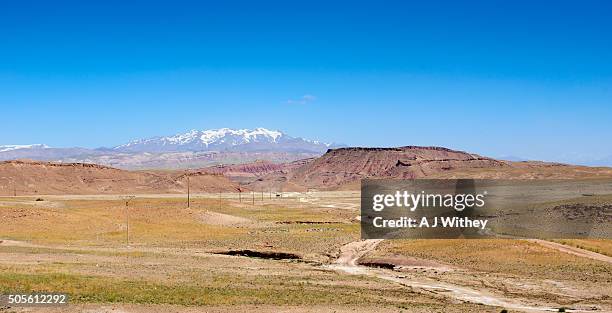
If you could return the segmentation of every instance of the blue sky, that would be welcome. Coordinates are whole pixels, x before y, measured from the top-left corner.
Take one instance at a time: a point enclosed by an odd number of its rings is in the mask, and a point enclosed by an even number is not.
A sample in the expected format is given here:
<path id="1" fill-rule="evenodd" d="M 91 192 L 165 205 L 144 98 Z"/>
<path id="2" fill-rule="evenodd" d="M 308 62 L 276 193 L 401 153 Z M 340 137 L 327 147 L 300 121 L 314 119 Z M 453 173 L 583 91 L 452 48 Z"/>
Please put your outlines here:
<path id="1" fill-rule="evenodd" d="M 45 143 L 52 146 L 112 146 L 136 138 L 173 134 L 190 129 L 267 127 L 303 137 L 366 146 L 439 145 L 494 156 L 510 155 L 550 160 L 572 157 L 598 158 L 612 154 L 612 4 L 608 1 L 413 1 L 209 1 L 101 1 L 15 1 L 0 3 L 0 144 Z"/>

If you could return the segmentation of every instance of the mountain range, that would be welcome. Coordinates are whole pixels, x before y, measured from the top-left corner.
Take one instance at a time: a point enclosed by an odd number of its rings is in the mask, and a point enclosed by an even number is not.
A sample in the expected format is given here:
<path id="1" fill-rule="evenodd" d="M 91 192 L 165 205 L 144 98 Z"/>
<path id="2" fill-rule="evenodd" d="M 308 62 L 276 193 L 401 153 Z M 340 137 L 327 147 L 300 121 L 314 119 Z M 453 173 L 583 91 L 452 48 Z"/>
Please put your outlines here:
<path id="1" fill-rule="evenodd" d="M 170 136 L 161 136 L 135 140 L 109 148 L 105 147 L 94 149 L 75 147 L 65 148 L 50 147 L 44 144 L 18 145 L 0 145 L 0 160 L 27 159 L 45 161 L 93 163 L 127 169 L 182 168 L 199 167 L 227 163 L 242 163 L 263 160 L 274 162 L 289 162 L 301 159 L 319 156 L 325 153 L 328 149 L 343 146 L 336 144 L 328 143 L 291 136 L 280 131 L 263 128 L 249 129 L 238 129 L 223 128 L 206 130 L 194 130 Z"/>
<path id="2" fill-rule="evenodd" d="M 278 130 L 270 130 L 265 128 L 245 129 L 220 128 L 222 129 L 193 130 L 169 136 L 160 136 L 133 140 L 113 147 L 103 147 L 94 149 L 78 147 L 53 147 L 43 144 L 15 145 L 0 145 L 0 161 L 7 160 L 24 159 L 70 163 L 91 163 L 126 169 L 172 169 L 195 168 L 223 164 L 240 164 L 262 160 L 274 163 L 284 163 L 321 156 L 330 149 L 345 147 L 344 145 L 324 142 L 291 136 Z M 612 156 L 595 158 L 577 154 L 561 155 L 550 161 L 570 164 L 592 166 L 612 166 Z M 496 159 L 511 161 L 525 161 L 530 159 L 517 156 L 504 156 Z"/>
<path id="3" fill-rule="evenodd" d="M 264 128 L 257 128 L 252 130 L 246 129 L 237 130 L 226 128 L 206 130 L 192 130 L 188 132 L 167 137 L 157 137 L 135 140 L 128 143 L 114 147 L 112 150 L 122 152 L 144 152 L 153 153 L 199 151 L 237 151 L 241 152 L 250 151 L 298 152 L 323 153 L 332 146 L 332 144 L 290 136 L 279 131 L 271 130 Z"/>
<path id="4" fill-rule="evenodd" d="M 466 152 L 437 147 L 406 146 L 390 148 L 368 148 L 356 147 L 332 149 L 318 157 L 283 163 L 272 163 L 267 160 L 240 164 L 220 165 L 188 170 L 143 170 L 131 171 L 95 164 L 46 162 L 27 160 L 0 161 L 0 195 L 91 194 L 133 194 L 186 193 L 189 180 L 191 192 L 197 193 L 254 191 L 259 192 L 270 192 L 322 190 L 359 190 L 361 180 L 386 178 L 397 179 L 431 178 L 446 179 L 468 178 L 491 179 L 561 179 L 612 178 L 612 168 L 575 166 L 534 161 L 513 162 L 493 159 Z"/>

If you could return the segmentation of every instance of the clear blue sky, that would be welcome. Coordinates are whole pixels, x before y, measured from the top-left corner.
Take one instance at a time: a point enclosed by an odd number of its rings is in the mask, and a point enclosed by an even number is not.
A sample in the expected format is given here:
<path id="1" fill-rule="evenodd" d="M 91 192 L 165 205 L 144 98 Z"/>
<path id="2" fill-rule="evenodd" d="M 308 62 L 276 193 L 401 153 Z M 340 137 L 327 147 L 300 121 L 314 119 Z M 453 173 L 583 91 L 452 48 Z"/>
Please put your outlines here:
<path id="1" fill-rule="evenodd" d="M 282 130 L 292 135 L 364 146 L 439 145 L 494 156 L 509 155 L 552 160 L 568 153 L 592 156 L 612 155 L 612 1 L 397 1 L 209 1 L 7 1 L 0 3 L 0 144 L 45 143 L 52 146 L 112 146 L 136 138 L 173 134 L 190 129 L 263 127 Z"/>

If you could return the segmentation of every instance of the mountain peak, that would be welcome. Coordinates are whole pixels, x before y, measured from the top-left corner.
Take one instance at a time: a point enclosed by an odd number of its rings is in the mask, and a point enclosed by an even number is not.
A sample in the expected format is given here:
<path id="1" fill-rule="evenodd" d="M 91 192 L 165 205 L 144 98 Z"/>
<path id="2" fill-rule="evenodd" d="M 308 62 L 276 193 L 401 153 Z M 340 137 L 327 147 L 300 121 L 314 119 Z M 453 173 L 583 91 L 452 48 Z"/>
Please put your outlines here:
<path id="1" fill-rule="evenodd" d="M 45 149 L 50 148 L 50 147 L 44 144 L 33 144 L 29 145 L 0 145 L 0 152 L 6 152 L 15 150 L 26 149 Z"/>
<path id="2" fill-rule="evenodd" d="M 261 127 L 253 129 L 237 129 L 225 128 L 202 130 L 198 130 L 194 129 L 187 132 L 165 137 L 155 137 L 144 139 L 135 140 L 128 143 L 114 147 L 114 150 L 122 152 L 175 152 L 198 151 L 266 151 L 289 152 L 314 152 L 321 153 L 331 146 L 331 144 L 322 143 L 318 141 L 305 139 L 297 137 L 292 137 L 278 130 L 271 130 Z"/>
<path id="3" fill-rule="evenodd" d="M 213 143 L 217 140 L 224 137 L 229 135 L 234 136 L 239 136 L 243 138 L 246 142 L 250 142 L 253 140 L 257 140 L 258 136 L 266 138 L 270 138 L 274 143 L 279 137 L 283 136 L 283 133 L 279 131 L 269 130 L 265 128 L 260 127 L 253 130 L 247 129 L 233 130 L 235 129 L 226 128 L 207 130 L 201 132 L 200 140 L 207 145 Z"/>

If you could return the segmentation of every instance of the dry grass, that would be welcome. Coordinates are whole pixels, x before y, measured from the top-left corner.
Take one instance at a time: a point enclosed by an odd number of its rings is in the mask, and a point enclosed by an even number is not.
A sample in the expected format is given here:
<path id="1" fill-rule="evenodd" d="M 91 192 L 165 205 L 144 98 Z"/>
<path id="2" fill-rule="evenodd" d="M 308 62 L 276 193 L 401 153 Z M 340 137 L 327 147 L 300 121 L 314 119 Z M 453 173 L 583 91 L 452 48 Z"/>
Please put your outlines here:
<path id="1" fill-rule="evenodd" d="M 392 255 L 405 255 L 430 260 L 434 260 L 457 267 L 480 272 L 501 273 L 526 277 L 545 279 L 584 281 L 599 283 L 612 283 L 612 264 L 597 261 L 559 252 L 534 243 L 520 240 L 498 239 L 458 240 L 391 240 L 383 242 L 376 253 L 377 256 Z"/>
<path id="2" fill-rule="evenodd" d="M 562 239 L 553 241 L 567 245 L 572 246 L 591 251 L 605 255 L 612 256 L 612 240 L 598 239 Z"/>
<path id="3" fill-rule="evenodd" d="M 71 302 L 134 303 L 159 304 L 202 305 L 271 304 L 275 305 L 338 304 L 365 304 L 398 305 L 410 303 L 402 299 L 409 297 L 409 293 L 401 289 L 387 290 L 382 288 L 365 291 L 357 286 L 346 285 L 326 286 L 311 277 L 303 277 L 299 279 L 290 279 L 271 276 L 239 277 L 232 275 L 212 275 L 201 281 L 193 280 L 188 283 L 157 282 L 148 280 L 116 278 L 106 276 L 57 273 L 28 273 L 13 269 L 3 269 L 0 273 L 0 292 L 21 292 L 58 291 L 70 293 Z"/>
<path id="4" fill-rule="evenodd" d="M 72 303 L 115 303 L 160 304 L 208 306 L 261 305 L 295 305 L 299 306 L 326 305 L 336 305 L 392 307 L 440 308 L 443 304 L 426 296 L 420 295 L 400 286 L 358 276 L 338 275 L 335 271 L 321 269 L 302 262 L 282 261 L 192 253 L 183 249 L 169 250 L 156 250 L 151 252 L 68 249 L 2 246 L 0 253 L 0 292 L 20 292 L 53 291 L 70 293 Z"/>
<path id="5" fill-rule="evenodd" d="M 298 207 L 284 207 L 281 202 L 257 206 L 231 201 L 201 198 L 193 200 L 190 208 L 186 209 L 184 199 L 172 198 L 146 198 L 132 200 L 129 205 L 130 227 L 130 246 L 187 247 L 206 249 L 225 249 L 230 248 L 259 249 L 267 247 L 305 254 L 326 254 L 334 252 L 344 243 L 357 239 L 358 225 L 350 222 L 348 213 L 309 207 L 305 205 Z M 125 244 L 126 240 L 126 210 L 124 200 L 55 200 L 42 207 L 24 203 L 25 199 L 20 199 L 7 206 L 6 199 L 0 207 L 0 213 L 9 223 L 0 224 L 0 233 L 3 238 L 45 244 L 60 244 L 110 247 Z M 249 219 L 256 222 L 249 227 L 235 226 L 209 225 L 202 217 L 207 210 Z M 331 224 L 301 224 L 294 222 L 336 222 Z M 295 205 L 295 200 L 282 200 L 290 201 Z"/>
<path id="6" fill-rule="evenodd" d="M 126 232 L 126 208 L 123 200 L 49 197 L 45 202 L 27 198 L 0 198 L 0 214 L 7 223 L 0 224 L 0 238 L 24 242 L 23 246 L 0 246 L 0 292 L 59 290 L 69 292 L 77 302 L 118 302 L 155 304 L 206 305 L 268 304 L 275 305 L 352 304 L 356 305 L 367 304 L 398 306 L 408 304 L 419 298 L 418 303 L 434 303 L 428 298 L 410 294 L 408 290 L 357 277 L 338 275 L 335 271 L 313 269 L 311 264 L 300 262 L 288 262 L 213 255 L 205 252 L 233 249 L 250 249 L 295 252 L 312 261 L 329 261 L 326 255 L 336 252 L 343 243 L 358 239 L 358 225 L 347 218 L 350 214 L 340 211 L 336 214 L 327 209 L 314 207 L 291 199 L 272 200 L 255 206 L 233 200 L 196 197 L 187 209 L 183 198 L 137 198 L 129 203 L 130 229 L 130 249 L 125 248 Z M 252 225 L 240 226 L 210 225 L 202 218 L 207 210 L 253 220 Z M 295 222 L 325 222 L 320 224 L 304 224 Z"/>
<path id="7" fill-rule="evenodd" d="M 353 219 L 359 214 L 356 209 L 360 199 L 352 193 L 335 192 L 326 197 L 320 195 L 295 194 L 290 198 L 256 200 L 255 205 L 245 199 L 240 203 L 234 195 L 223 195 L 221 202 L 216 195 L 194 197 L 190 209 L 186 208 L 184 199 L 167 195 L 140 197 L 129 203 L 131 249 L 125 248 L 125 202 L 114 197 L 45 197 L 45 201 L 37 201 L 33 198 L 0 198 L 0 238 L 25 242 L 22 246 L 0 245 L 0 292 L 15 291 L 69 291 L 75 301 L 85 303 L 123 303 L 221 306 L 232 305 L 344 305 L 357 308 L 388 308 L 418 312 L 465 311 L 499 312 L 491 307 L 446 302 L 441 297 L 415 293 L 409 288 L 370 277 L 345 275 L 317 265 L 334 261 L 342 245 L 359 239 L 359 224 Z M 529 242 L 510 240 L 390 240 L 382 243 L 371 256 L 405 255 L 428 259 L 473 272 L 496 274 L 503 279 L 508 276 L 527 277 L 543 280 L 557 280 L 591 288 L 611 285 L 612 269 L 610 265 L 561 253 Z M 211 252 L 234 249 L 264 250 L 295 253 L 302 256 L 304 260 L 284 261 L 217 255 Z M 253 221 L 247 225 L 209 225 L 202 217 L 208 211 L 239 217 Z M 611 241 L 573 241 L 567 243 L 608 251 Z M 478 281 L 464 275 L 466 280 Z"/>

